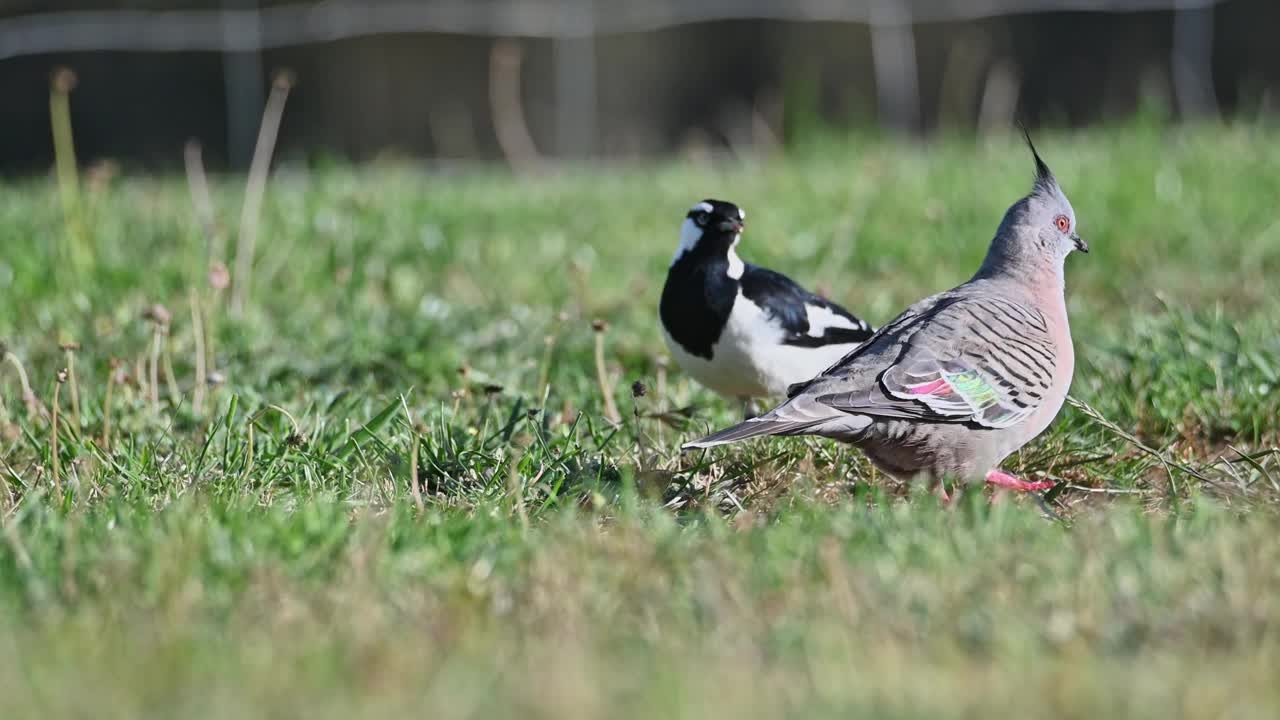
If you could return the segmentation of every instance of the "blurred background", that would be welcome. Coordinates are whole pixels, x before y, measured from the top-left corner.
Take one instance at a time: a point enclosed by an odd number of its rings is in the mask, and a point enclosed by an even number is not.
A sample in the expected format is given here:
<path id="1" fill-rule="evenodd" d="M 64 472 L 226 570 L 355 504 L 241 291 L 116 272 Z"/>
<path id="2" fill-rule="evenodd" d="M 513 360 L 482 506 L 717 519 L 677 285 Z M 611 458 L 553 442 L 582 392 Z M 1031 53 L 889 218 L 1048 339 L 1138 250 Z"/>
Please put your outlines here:
<path id="1" fill-rule="evenodd" d="M 1212 117 L 1256 119 L 1274 114 L 1280 69 L 1275 30 L 1280 27 L 1280 4 L 1272 0 L 505 0 L 467 0 L 282 2 L 275 0 L 0 0 L 0 174 L 44 173 L 54 164 L 50 96 L 68 92 L 77 156 L 83 164 L 109 159 L 128 170 L 180 169 L 186 142 L 196 139 L 211 170 L 247 168 L 274 88 L 280 125 L 275 157 L 302 162 L 407 157 L 433 162 L 498 161 L 528 165 L 549 158 L 634 159 L 691 150 L 768 151 L 825 129 L 872 128 L 925 137 L 936 132 L 980 133 L 1020 118 L 1033 125 L 1083 126 L 1148 114 L 1179 120 Z"/>

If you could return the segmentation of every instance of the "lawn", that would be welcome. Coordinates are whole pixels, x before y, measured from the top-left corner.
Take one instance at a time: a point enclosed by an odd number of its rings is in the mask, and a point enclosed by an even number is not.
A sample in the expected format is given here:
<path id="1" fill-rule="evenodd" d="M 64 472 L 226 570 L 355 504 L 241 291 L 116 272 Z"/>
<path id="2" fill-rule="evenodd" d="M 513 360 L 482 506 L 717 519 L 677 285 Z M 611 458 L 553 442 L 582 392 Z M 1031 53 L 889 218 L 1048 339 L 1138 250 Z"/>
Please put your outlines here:
<path id="1" fill-rule="evenodd" d="M 244 178 L 211 178 L 212 223 L 196 210 L 185 178 L 81 173 L 79 210 L 67 210 L 52 177 L 0 182 L 0 508 L 0 717 L 636 717 L 1094 717 L 1276 718 L 1280 708 L 1280 370 L 1280 218 L 1280 131 L 1243 124 L 1232 128 L 1140 125 L 1037 135 L 1037 144 L 1071 199 L 1092 253 L 1067 260 L 1068 299 L 1077 355 L 1072 407 L 1005 469 L 1060 482 L 1040 503 L 970 492 L 952 507 L 876 473 L 856 450 L 815 439 L 788 439 L 680 455 L 679 442 L 738 419 L 740 409 L 696 387 L 666 361 L 655 310 L 682 213 L 706 195 L 739 202 L 751 218 L 740 252 L 819 288 L 878 325 L 918 298 L 965 281 L 977 266 L 1005 208 L 1030 187 L 1033 165 L 1019 137 L 939 138 L 924 145 L 867 137 L 822 140 L 775 158 L 699 158 L 516 178 L 501 170 L 427 171 L 402 164 L 281 166 L 268 183 L 247 296 L 239 308 L 213 264 L 234 265 Z M 606 390 L 622 420 L 609 422 Z"/>

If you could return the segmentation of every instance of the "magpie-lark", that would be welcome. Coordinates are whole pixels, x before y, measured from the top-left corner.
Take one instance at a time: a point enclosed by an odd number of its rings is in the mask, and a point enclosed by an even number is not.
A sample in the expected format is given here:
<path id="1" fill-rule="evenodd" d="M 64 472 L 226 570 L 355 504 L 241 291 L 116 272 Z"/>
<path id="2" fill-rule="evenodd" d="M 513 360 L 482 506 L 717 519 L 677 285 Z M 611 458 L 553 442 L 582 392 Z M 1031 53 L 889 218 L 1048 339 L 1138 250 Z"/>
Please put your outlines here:
<path id="1" fill-rule="evenodd" d="M 872 327 L 840 306 L 806 290 L 782 274 L 741 261 L 735 250 L 744 228 L 745 213 L 732 203 L 707 199 L 690 208 L 681 228 L 680 242 L 670 266 L 660 302 L 659 313 L 667 345 L 681 367 L 700 383 L 723 395 L 741 399 L 784 395 L 789 385 L 812 379 L 872 335 Z"/>

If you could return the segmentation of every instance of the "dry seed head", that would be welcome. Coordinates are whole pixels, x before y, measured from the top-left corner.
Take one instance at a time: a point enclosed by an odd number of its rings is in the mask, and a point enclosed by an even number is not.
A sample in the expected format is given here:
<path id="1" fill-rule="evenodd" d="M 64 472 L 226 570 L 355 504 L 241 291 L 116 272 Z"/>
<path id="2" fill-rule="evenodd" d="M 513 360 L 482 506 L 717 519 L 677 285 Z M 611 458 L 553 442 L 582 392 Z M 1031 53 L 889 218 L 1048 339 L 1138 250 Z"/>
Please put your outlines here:
<path id="1" fill-rule="evenodd" d="M 207 277 L 210 287 L 216 290 L 224 290 L 230 286 L 230 274 L 225 264 L 219 261 L 215 261 L 210 267 Z"/>
<path id="2" fill-rule="evenodd" d="M 171 313 L 162 305 L 157 303 L 150 306 L 144 313 L 144 318 L 161 326 L 168 326 L 171 320 Z"/>
<path id="3" fill-rule="evenodd" d="M 58 384 L 65 384 L 68 379 L 68 370 L 65 368 L 58 370 L 56 377 Z"/>
<path id="4" fill-rule="evenodd" d="M 644 397 L 647 393 L 648 389 L 645 383 L 640 380 L 635 380 L 631 386 L 631 390 L 633 398 L 639 398 Z"/>
<path id="5" fill-rule="evenodd" d="M 593 331 L 600 333 L 604 332 L 608 329 L 608 325 L 607 321 L 600 319 L 594 319 L 592 322 L 592 327 Z"/>
<path id="6" fill-rule="evenodd" d="M 492 384 L 485 384 L 483 387 L 484 394 L 491 397 L 499 394 L 503 392 L 504 388 L 502 385 Z"/>
<path id="7" fill-rule="evenodd" d="M 65 67 L 59 67 L 53 71 L 52 78 L 52 85 L 54 90 L 61 94 L 68 94 L 74 90 L 78 82 L 78 79 L 75 72 L 69 68 Z"/>
<path id="8" fill-rule="evenodd" d="M 217 386 L 226 382 L 225 377 L 221 372 L 213 371 L 208 374 L 207 381 L 210 386 Z"/>
<path id="9" fill-rule="evenodd" d="M 119 175 L 120 169 L 119 163 L 114 160 L 108 158 L 95 161 L 86 171 L 87 178 L 91 187 L 100 190 L 109 184 L 113 179 Z"/>
<path id="10" fill-rule="evenodd" d="M 79 343 L 73 341 L 64 342 L 59 345 L 60 349 L 66 352 L 74 352 L 79 351 L 81 347 Z"/>
<path id="11" fill-rule="evenodd" d="M 276 71 L 273 78 L 273 83 L 274 87 L 283 90 L 288 90 L 292 88 L 296 85 L 296 74 L 291 70 L 286 68 Z"/>

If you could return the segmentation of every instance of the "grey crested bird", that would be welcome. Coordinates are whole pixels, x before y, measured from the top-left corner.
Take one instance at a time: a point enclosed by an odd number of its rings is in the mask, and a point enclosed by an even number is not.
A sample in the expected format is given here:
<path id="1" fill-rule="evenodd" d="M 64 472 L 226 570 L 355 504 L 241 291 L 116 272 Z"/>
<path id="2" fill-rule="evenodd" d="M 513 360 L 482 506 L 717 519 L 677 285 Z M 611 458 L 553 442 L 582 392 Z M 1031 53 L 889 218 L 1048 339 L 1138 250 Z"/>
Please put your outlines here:
<path id="1" fill-rule="evenodd" d="M 804 289 L 785 275 L 741 261 L 736 250 L 745 226 L 745 213 L 731 202 L 707 199 L 690 208 L 682 224 L 680 242 L 671 263 L 658 308 L 666 344 L 682 369 L 702 384 L 723 395 L 744 400 L 764 396 L 783 397 L 790 385 L 810 379 L 872 335 L 872 327 L 839 305 Z"/>
<path id="2" fill-rule="evenodd" d="M 1078 232 L 1074 209 L 1027 134 L 1026 141 L 1036 164 L 1033 190 L 1006 210 L 979 270 L 967 283 L 914 304 L 851 353 L 813 379 L 790 388 L 789 399 L 763 415 L 685 445 L 685 449 L 706 448 L 762 436 L 817 435 L 856 445 L 882 471 L 901 479 L 923 476 L 934 482 L 947 478 L 988 483 L 1022 491 L 1044 490 L 1053 483 L 1024 481 L 998 469 L 1000 462 L 1048 428 L 1064 402 L 1073 376 L 1074 358 L 1065 300 L 1064 267 L 1066 257 L 1075 250 L 1089 252 Z"/>

